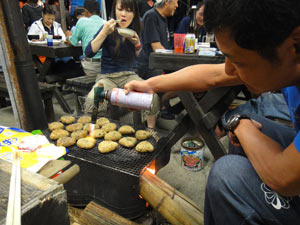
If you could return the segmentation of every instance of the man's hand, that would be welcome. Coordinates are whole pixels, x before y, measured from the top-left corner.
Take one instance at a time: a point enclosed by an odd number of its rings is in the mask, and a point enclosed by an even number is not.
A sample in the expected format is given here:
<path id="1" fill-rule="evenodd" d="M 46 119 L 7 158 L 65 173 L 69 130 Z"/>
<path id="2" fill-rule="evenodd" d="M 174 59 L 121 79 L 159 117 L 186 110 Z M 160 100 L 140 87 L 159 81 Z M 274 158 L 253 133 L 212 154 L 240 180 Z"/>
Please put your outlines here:
<path id="1" fill-rule="evenodd" d="M 65 35 L 67 38 L 71 36 L 72 36 L 72 32 L 69 30 L 68 29 L 65 33 Z"/>
<path id="2" fill-rule="evenodd" d="M 231 132 L 228 133 L 228 134 L 231 144 L 235 147 L 239 147 L 241 146 L 239 141 L 236 135 Z M 262 124 L 256 121 L 251 119 L 252 125 L 256 127 L 256 128 L 260 130 L 262 128 Z"/>
<path id="3" fill-rule="evenodd" d="M 125 91 L 125 94 L 127 94 L 131 91 L 146 92 L 150 93 L 154 93 L 153 89 L 148 85 L 147 81 L 141 81 L 133 80 L 135 81 L 131 81 L 127 83 L 124 87 Z"/>

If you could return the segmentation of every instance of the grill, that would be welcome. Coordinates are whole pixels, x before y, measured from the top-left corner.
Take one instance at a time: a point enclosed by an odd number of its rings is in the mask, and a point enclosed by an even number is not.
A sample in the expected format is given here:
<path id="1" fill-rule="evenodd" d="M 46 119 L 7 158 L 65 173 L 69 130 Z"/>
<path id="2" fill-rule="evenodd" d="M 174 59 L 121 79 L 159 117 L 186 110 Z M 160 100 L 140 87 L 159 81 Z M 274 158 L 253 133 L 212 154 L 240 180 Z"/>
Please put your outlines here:
<path id="1" fill-rule="evenodd" d="M 69 152 L 64 158 L 70 160 L 80 166 L 80 173 L 76 176 L 64 186 L 67 191 L 68 203 L 75 206 L 86 206 L 90 201 L 94 201 L 127 218 L 133 219 L 143 214 L 146 208 L 145 201 L 139 197 L 139 178 L 142 174 L 145 168 L 155 160 L 157 165 L 161 167 L 168 163 L 170 155 L 170 149 L 166 149 L 168 142 L 174 133 L 160 130 L 155 130 L 158 134 L 159 138 L 158 142 L 152 137 L 146 140 L 153 144 L 155 151 L 143 153 L 138 152 L 134 149 L 130 149 L 120 146 L 114 151 L 107 154 L 103 154 L 98 151 L 98 145 L 103 139 L 98 139 L 94 148 L 89 150 L 81 149 L 75 145 L 68 148 Z M 117 121 L 110 120 L 119 126 L 125 125 Z M 50 133 L 48 130 L 43 133 L 49 137 Z M 139 127 L 135 126 L 136 131 L 145 127 Z M 123 135 L 126 136 L 135 136 L 133 135 Z"/>

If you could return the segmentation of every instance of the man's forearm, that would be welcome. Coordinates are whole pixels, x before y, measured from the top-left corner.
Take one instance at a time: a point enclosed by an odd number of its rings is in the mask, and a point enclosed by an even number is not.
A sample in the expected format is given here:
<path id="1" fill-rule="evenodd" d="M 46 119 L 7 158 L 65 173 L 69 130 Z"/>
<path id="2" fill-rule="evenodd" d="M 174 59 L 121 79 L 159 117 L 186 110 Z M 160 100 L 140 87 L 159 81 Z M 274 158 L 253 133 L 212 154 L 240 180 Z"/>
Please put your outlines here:
<path id="1" fill-rule="evenodd" d="M 187 91 L 202 92 L 216 87 L 227 86 L 231 86 L 241 84 L 241 81 L 237 77 L 233 76 L 229 76 L 225 74 L 224 64 L 204 65 L 198 65 L 190 66 L 176 72 L 165 75 L 158 76 L 151 78 L 147 81 L 155 92 L 176 91 L 184 90 Z"/>
<path id="2" fill-rule="evenodd" d="M 234 131 L 245 153 L 261 179 L 266 184 L 275 191 L 281 194 L 289 196 L 299 195 L 299 188 L 300 186 L 299 177 L 295 178 L 290 171 L 295 171 L 299 162 L 296 161 L 298 157 L 297 156 L 299 153 L 293 145 L 284 150 L 277 142 L 273 140 L 269 137 L 264 134 L 254 126 L 252 121 L 248 120 L 241 120 L 239 125 Z M 291 156 L 292 154 L 296 154 L 295 157 Z"/>

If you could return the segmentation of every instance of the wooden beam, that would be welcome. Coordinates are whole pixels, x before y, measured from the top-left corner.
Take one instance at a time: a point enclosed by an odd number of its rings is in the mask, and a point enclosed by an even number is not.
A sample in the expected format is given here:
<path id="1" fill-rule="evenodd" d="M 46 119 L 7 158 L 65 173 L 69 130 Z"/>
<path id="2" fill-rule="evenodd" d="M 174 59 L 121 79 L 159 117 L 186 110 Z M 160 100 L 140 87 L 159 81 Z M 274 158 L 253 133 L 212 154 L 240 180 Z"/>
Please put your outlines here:
<path id="1" fill-rule="evenodd" d="M 114 225 L 138 225 L 138 224 L 123 217 L 113 212 L 108 209 L 101 206 L 92 201 L 92 202 L 89 203 L 81 214 L 79 221 L 81 225 L 107 225 L 105 224 Z"/>

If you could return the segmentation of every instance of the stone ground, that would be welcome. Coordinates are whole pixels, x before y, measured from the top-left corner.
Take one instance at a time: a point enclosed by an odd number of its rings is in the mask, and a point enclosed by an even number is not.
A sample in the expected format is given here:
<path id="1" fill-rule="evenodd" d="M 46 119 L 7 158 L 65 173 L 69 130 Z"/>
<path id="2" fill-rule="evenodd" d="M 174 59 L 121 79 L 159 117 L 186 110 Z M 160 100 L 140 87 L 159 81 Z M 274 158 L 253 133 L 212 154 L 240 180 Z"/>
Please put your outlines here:
<path id="1" fill-rule="evenodd" d="M 204 155 L 205 157 L 204 167 L 202 170 L 195 172 L 187 170 L 181 166 L 180 145 L 180 140 L 171 148 L 171 153 L 170 162 L 158 172 L 158 176 L 179 191 L 184 194 L 195 202 L 203 211 L 204 204 L 204 200 L 205 188 L 208 175 L 212 164 L 213 164 L 214 160 L 210 152 L 206 146 Z M 12 107 L 0 108 L 0 125 L 5 126 L 18 127 L 13 115 Z M 163 129 L 171 129 L 175 125 L 175 121 L 159 119 L 157 125 L 158 128 Z M 55 119 L 58 120 L 60 116 L 65 114 L 57 102 L 55 98 L 53 98 L 54 107 L 55 111 Z M 64 95 L 64 96 L 71 108 L 75 110 L 75 98 L 73 94 Z M 199 135 L 192 126 L 186 136 L 199 136 Z M 228 138 L 224 138 L 221 140 L 225 147 L 228 145 Z"/>

